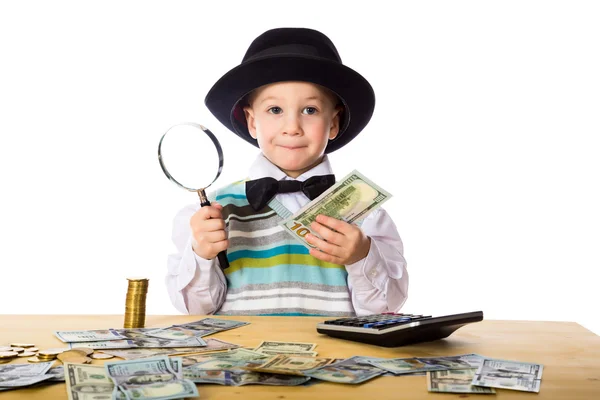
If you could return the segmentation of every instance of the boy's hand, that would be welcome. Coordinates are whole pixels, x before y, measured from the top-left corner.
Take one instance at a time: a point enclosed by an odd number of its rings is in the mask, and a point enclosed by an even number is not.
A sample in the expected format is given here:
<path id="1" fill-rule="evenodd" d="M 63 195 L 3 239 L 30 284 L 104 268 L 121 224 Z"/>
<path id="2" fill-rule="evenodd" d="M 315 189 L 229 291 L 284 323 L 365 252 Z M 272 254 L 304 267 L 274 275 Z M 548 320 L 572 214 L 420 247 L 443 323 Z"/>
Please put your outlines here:
<path id="1" fill-rule="evenodd" d="M 215 258 L 219 252 L 227 249 L 229 244 L 225 230 L 225 222 L 222 217 L 222 206 L 216 202 L 212 202 L 210 206 L 201 207 L 190 219 L 190 224 L 194 241 L 193 240 L 192 248 L 197 255 L 208 260 Z"/>
<path id="2" fill-rule="evenodd" d="M 310 249 L 310 254 L 319 259 L 328 262 L 344 265 L 352 264 L 366 257 L 369 251 L 371 239 L 363 233 L 359 227 L 337 219 L 320 214 L 311 225 L 311 229 L 323 237 L 323 240 L 309 233 L 305 237 L 308 243 L 316 246 L 317 248 Z"/>

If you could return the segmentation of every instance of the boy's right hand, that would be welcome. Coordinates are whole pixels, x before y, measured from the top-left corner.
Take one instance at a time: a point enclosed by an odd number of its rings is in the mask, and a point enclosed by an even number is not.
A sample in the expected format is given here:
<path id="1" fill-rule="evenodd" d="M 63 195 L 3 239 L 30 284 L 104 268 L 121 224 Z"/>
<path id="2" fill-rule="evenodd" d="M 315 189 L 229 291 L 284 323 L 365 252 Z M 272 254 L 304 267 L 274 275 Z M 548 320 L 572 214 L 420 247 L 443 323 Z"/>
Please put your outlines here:
<path id="1" fill-rule="evenodd" d="M 196 213 L 192 215 L 190 222 L 193 238 L 192 248 L 197 255 L 208 260 L 215 258 L 219 252 L 226 250 L 229 244 L 225 230 L 225 222 L 222 216 L 222 206 L 216 202 L 212 202 L 210 206 L 201 207 Z"/>

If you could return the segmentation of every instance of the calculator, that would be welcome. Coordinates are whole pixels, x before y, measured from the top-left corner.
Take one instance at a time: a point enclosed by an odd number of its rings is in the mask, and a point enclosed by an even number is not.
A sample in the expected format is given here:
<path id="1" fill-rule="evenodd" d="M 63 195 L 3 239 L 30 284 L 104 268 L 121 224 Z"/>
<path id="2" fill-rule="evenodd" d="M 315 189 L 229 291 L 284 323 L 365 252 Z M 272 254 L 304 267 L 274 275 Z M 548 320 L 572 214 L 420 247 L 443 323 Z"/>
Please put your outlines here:
<path id="1" fill-rule="evenodd" d="M 432 341 L 445 338 L 461 327 L 467 324 L 482 321 L 484 316 L 482 311 L 471 312 L 433 317 L 429 315 L 422 315 L 398 313 L 384 313 L 358 317 L 344 318 L 329 320 L 317 324 L 317 332 L 328 336 L 386 347 L 397 347 L 410 344 Z"/>

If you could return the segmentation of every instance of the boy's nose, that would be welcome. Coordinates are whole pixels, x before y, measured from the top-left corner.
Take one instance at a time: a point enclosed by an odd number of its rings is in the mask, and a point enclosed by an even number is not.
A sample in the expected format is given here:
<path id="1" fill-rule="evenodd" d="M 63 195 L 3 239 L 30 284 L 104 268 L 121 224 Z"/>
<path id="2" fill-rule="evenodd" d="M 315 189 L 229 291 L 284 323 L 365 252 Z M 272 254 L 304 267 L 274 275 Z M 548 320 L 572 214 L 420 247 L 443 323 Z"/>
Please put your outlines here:
<path id="1" fill-rule="evenodd" d="M 295 136 L 296 135 L 300 135 L 302 134 L 302 130 L 301 125 L 299 119 L 299 117 L 295 115 L 288 115 L 285 120 L 285 122 L 283 128 L 283 134 L 291 135 Z"/>

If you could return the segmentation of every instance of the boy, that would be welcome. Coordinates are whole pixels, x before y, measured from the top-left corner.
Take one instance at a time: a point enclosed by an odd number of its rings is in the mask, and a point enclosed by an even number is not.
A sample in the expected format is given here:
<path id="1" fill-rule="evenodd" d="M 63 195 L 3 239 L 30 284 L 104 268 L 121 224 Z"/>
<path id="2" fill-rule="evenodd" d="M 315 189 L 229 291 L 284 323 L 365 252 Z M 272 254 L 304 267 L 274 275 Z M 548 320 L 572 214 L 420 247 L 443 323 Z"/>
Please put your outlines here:
<path id="1" fill-rule="evenodd" d="M 223 124 L 243 139 L 260 148 L 261 152 L 250 169 L 248 179 L 231 184 L 208 196 L 217 201 L 206 207 L 190 206 L 177 213 L 172 236 L 179 253 L 169 256 L 166 282 L 171 300 L 178 310 L 188 314 L 353 316 L 400 310 L 407 297 L 408 279 L 401 240 L 392 220 L 382 208 L 378 208 L 364 219 L 360 227 L 323 215 L 311 226 L 323 239 L 307 235 L 306 240 L 318 247 L 309 251 L 278 226 L 278 222 L 295 212 L 335 183 L 327 154 L 340 148 L 353 139 L 371 119 L 375 101 L 372 87 L 361 75 L 343 65 L 333 43 L 319 31 L 301 28 L 283 28 L 266 31 L 252 42 L 241 64 L 224 75 L 210 90 L 205 100 L 207 107 Z M 216 256 L 221 251 L 227 251 L 228 266 L 220 266 Z"/>

